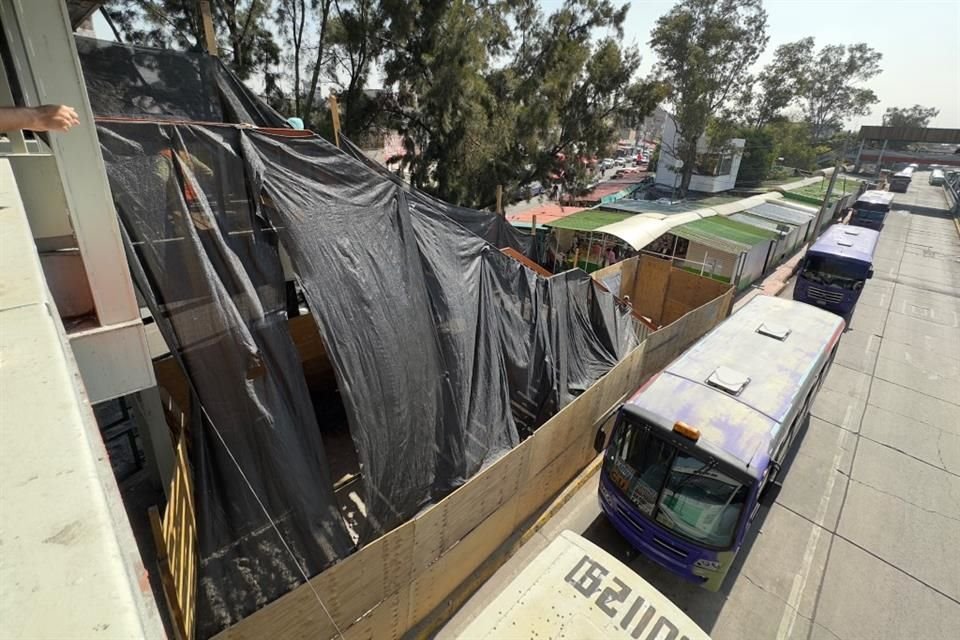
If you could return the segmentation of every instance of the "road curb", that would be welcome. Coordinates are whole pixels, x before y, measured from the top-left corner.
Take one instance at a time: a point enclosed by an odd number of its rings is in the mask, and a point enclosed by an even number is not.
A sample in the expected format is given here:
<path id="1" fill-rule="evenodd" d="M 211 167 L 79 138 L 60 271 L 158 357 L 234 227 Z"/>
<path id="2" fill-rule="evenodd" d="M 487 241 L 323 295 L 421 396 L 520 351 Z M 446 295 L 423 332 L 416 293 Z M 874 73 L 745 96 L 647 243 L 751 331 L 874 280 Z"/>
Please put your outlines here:
<path id="1" fill-rule="evenodd" d="M 603 454 L 596 456 L 554 499 L 541 515 L 521 536 L 517 544 L 512 551 L 514 551 L 525 543 L 543 528 L 548 521 L 564 506 L 568 503 L 575 493 L 581 489 L 599 469 L 603 461 Z"/>
<path id="2" fill-rule="evenodd" d="M 603 455 L 597 455 L 566 487 L 557 494 L 537 519 L 518 536 L 508 539 L 476 569 L 472 576 L 459 585 L 448 598 L 405 634 L 409 638 L 423 639 L 432 638 L 480 588 L 499 569 L 518 552 L 520 548 L 542 529 L 545 525 L 562 507 L 566 505 L 577 491 L 582 488 L 599 469 L 603 460 Z"/>

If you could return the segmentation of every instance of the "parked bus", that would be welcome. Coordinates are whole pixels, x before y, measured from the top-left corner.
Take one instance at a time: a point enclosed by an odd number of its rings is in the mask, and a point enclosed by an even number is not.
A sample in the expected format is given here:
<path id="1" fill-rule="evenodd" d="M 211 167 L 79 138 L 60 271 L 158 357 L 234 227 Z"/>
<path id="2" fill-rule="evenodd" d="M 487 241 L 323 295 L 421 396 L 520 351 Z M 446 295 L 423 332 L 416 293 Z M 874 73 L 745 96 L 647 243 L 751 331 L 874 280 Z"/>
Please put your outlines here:
<path id="1" fill-rule="evenodd" d="M 881 230 L 886 216 L 890 210 L 895 195 L 889 191 L 875 190 L 868 190 L 863 193 L 853 205 L 853 212 L 849 224 L 877 230 Z"/>
<path id="2" fill-rule="evenodd" d="M 512 638 L 575 638 L 704 640 L 710 638 L 673 603 L 627 566 L 593 543 L 569 531 L 564 531 L 537 555 L 458 636 L 464 640 Z"/>
<path id="3" fill-rule="evenodd" d="M 929 184 L 935 186 L 940 186 L 945 184 L 945 174 L 943 170 L 939 169 L 933 169 L 930 174 L 929 180 Z"/>
<path id="4" fill-rule="evenodd" d="M 890 191 L 901 193 L 906 193 L 910 185 L 915 168 L 913 164 L 893 175 L 890 180 Z"/>
<path id="5" fill-rule="evenodd" d="M 810 306 L 770 296 L 758 296 L 696 343 L 669 366 L 645 384 L 620 409 L 603 462 L 599 491 L 600 505 L 615 528 L 639 551 L 680 577 L 711 590 L 719 589 L 762 504 L 771 504 L 780 490 L 780 468 L 793 444 L 833 358 L 845 322 L 839 317 Z"/>
<path id="6" fill-rule="evenodd" d="M 795 300 L 818 306 L 844 316 L 851 311 L 859 298 L 866 280 L 873 276 L 873 258 L 879 235 L 877 231 L 861 227 L 838 224 L 828 229 L 807 251 L 797 277 L 793 296 Z"/>

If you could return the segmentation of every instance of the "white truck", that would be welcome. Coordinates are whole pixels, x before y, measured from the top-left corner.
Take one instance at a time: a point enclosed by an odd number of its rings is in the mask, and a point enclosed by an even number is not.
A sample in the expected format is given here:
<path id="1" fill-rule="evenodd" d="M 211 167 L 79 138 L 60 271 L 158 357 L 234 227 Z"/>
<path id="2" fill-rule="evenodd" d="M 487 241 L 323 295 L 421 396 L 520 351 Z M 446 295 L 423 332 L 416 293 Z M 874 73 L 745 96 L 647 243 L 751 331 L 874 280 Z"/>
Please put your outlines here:
<path id="1" fill-rule="evenodd" d="M 564 531 L 526 567 L 458 636 L 462 640 L 530 638 L 545 639 L 572 639 L 709 640 L 708 636 L 675 605 L 645 580 L 601 548 L 570 531 Z"/>

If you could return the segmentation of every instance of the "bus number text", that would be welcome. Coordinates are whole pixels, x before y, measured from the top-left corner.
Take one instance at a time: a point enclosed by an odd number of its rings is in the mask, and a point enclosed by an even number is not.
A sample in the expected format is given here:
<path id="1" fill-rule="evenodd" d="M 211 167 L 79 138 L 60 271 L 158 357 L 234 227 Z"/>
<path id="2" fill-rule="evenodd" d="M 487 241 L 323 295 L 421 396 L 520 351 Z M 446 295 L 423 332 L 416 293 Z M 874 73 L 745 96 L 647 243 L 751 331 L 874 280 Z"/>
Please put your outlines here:
<path id="1" fill-rule="evenodd" d="M 646 640 L 678 640 L 679 630 L 671 621 L 662 615 L 657 616 L 656 606 L 648 604 L 642 594 L 636 594 L 630 606 L 625 608 L 621 606 L 627 603 L 632 593 L 632 588 L 608 571 L 604 566 L 585 554 L 566 576 L 565 581 L 588 600 L 596 596 L 594 604 L 613 621 L 624 611 L 619 626 L 626 631 L 634 622 L 644 605 L 648 605 L 639 618 L 630 635 L 637 640 L 649 629 Z M 679 640 L 688 640 L 687 636 L 682 636 Z"/>

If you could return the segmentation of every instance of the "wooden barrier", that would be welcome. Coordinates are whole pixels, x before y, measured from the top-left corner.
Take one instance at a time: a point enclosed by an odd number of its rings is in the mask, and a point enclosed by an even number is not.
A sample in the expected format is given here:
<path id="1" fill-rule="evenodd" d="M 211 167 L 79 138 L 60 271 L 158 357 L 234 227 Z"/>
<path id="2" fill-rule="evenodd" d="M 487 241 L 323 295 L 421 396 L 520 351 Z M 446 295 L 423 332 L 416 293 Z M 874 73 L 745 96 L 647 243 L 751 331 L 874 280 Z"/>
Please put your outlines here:
<path id="1" fill-rule="evenodd" d="M 602 279 L 620 273 L 620 296 L 629 296 L 636 311 L 659 325 L 668 325 L 693 310 L 725 293 L 731 285 L 673 267 L 670 260 L 647 255 L 642 255 L 625 260 L 593 274 L 594 278 Z"/>
<path id="2" fill-rule="evenodd" d="M 197 544 L 193 480 L 186 449 L 186 432 L 181 430 L 176 452 L 175 469 L 168 495 L 169 499 L 162 520 L 156 505 L 148 510 L 155 544 L 161 581 L 176 637 L 183 640 L 192 640 L 194 636 L 196 605 L 197 573 Z"/>
<path id="3" fill-rule="evenodd" d="M 727 292 L 651 335 L 596 383 L 545 423 L 536 433 L 435 505 L 314 578 L 217 635 L 217 639 L 335 638 L 338 628 L 346 638 L 397 638 L 428 617 L 449 613 L 451 594 L 468 584 L 470 577 L 596 456 L 593 444 L 597 423 L 626 396 L 729 314 L 733 292 Z M 317 598 L 318 593 L 329 613 L 329 618 Z"/>

